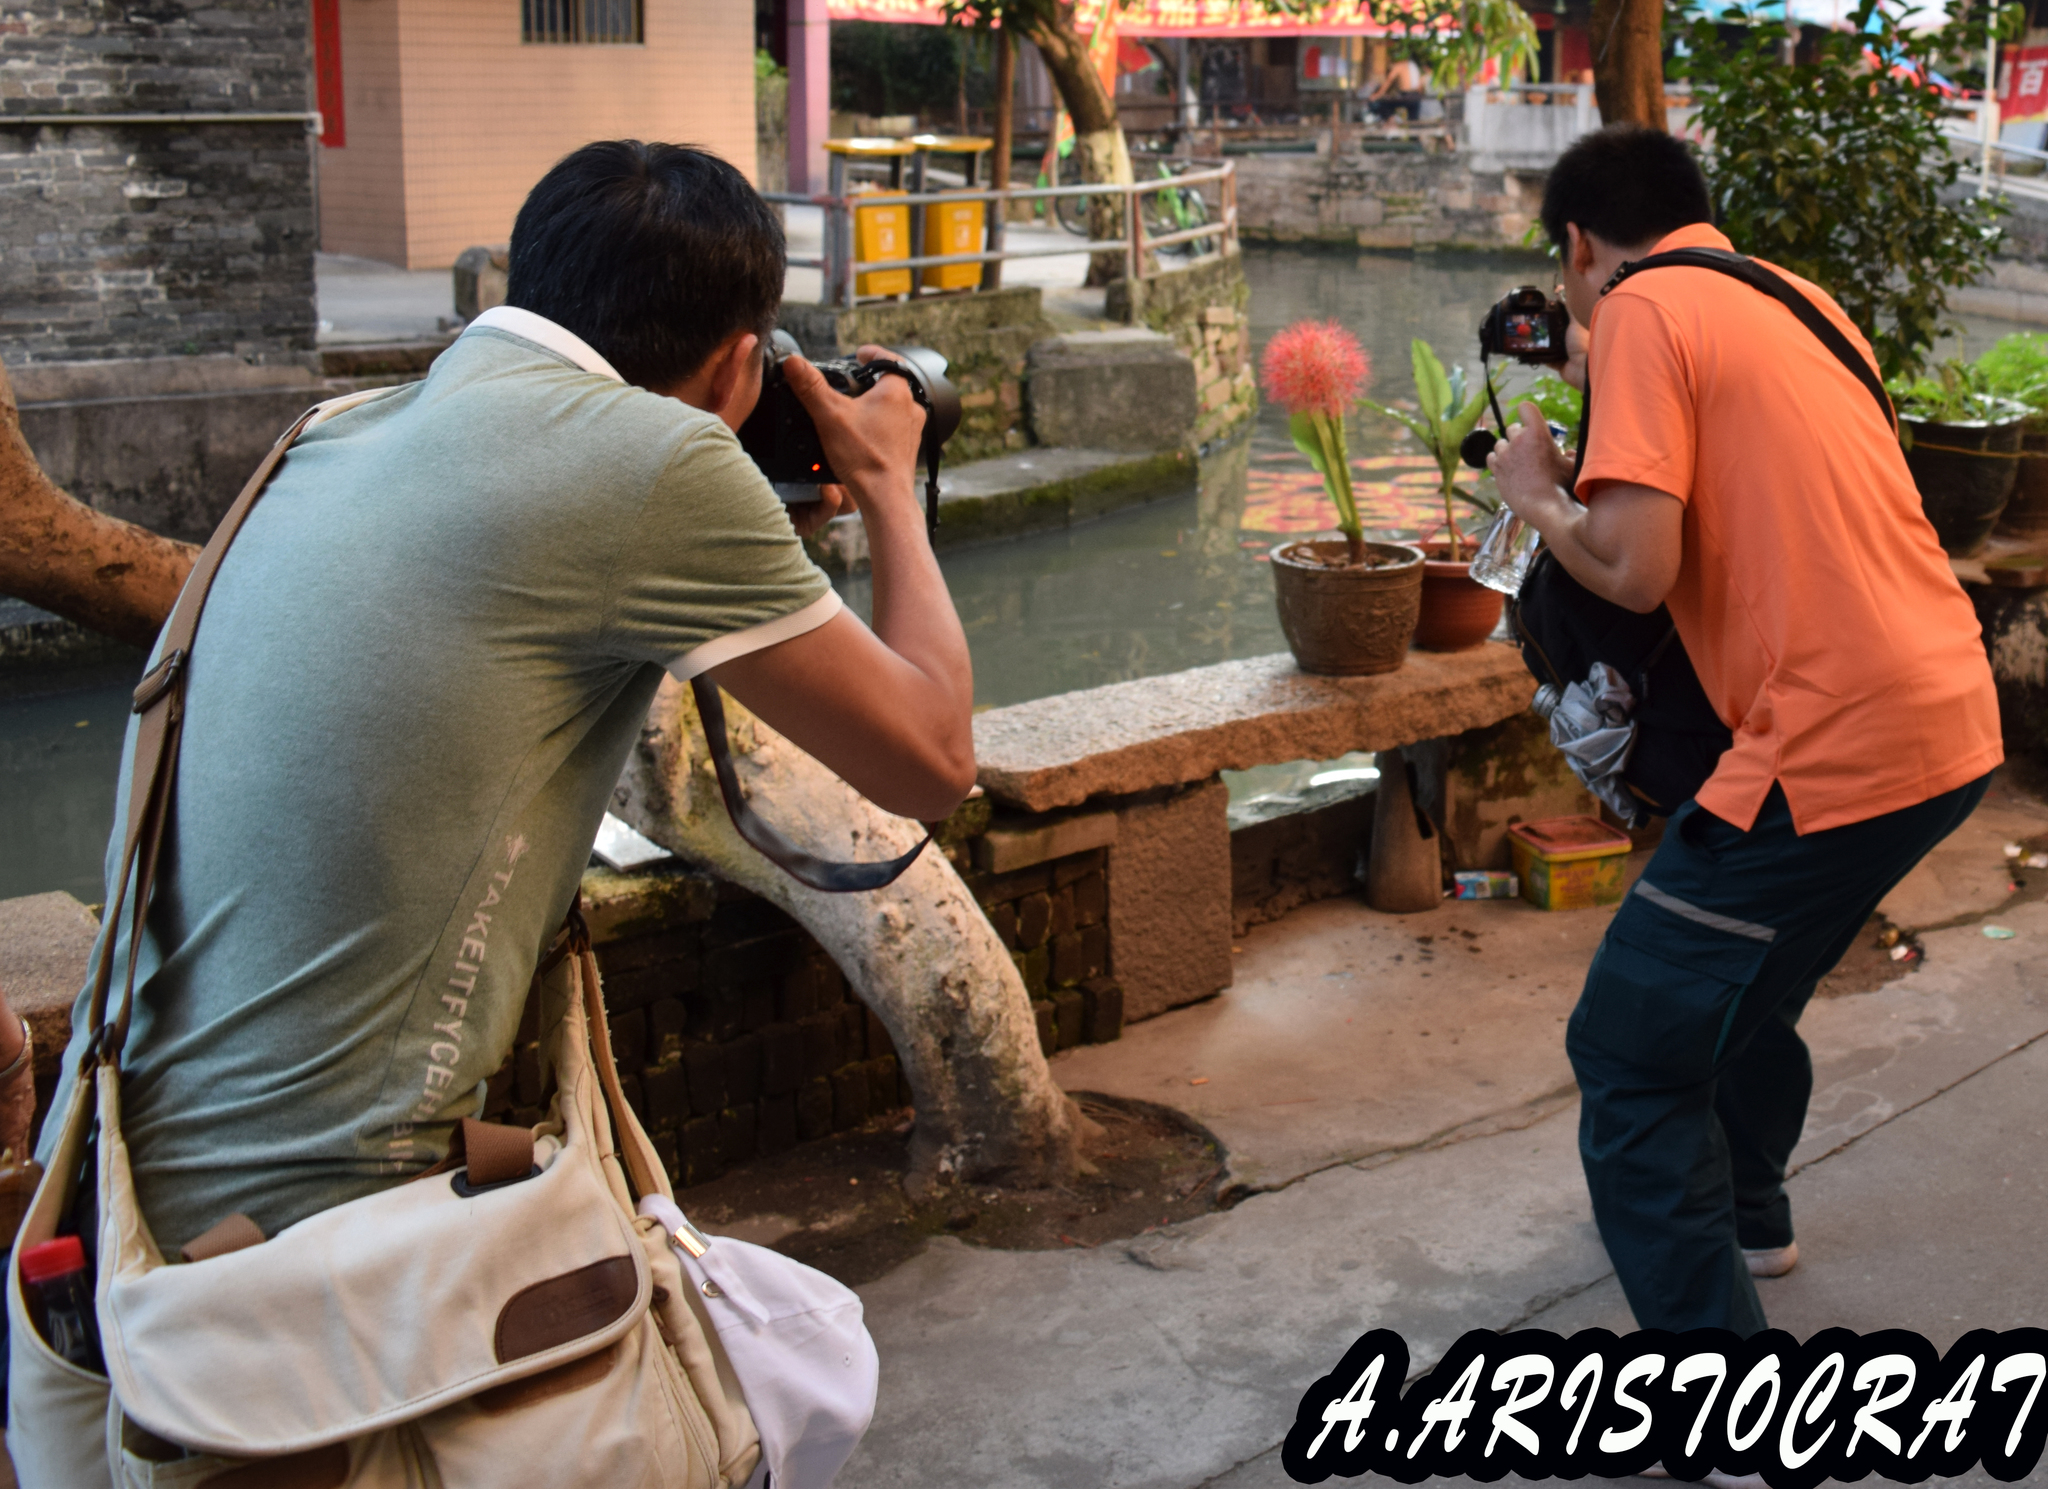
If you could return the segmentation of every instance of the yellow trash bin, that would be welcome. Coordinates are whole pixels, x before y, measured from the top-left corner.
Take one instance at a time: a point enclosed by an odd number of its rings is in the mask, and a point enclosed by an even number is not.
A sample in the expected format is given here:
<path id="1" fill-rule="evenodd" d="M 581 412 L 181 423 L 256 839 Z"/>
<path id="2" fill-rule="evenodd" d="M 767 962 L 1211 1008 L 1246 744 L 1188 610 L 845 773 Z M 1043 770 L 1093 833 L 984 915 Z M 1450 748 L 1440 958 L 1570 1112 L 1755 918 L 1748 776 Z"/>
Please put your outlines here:
<path id="1" fill-rule="evenodd" d="M 854 212 L 856 258 L 863 262 L 911 258 L 910 205 L 903 203 L 856 207 Z M 856 293 L 865 296 L 890 296 L 910 293 L 913 286 L 912 270 L 906 268 L 870 270 L 856 275 Z"/>
<path id="2" fill-rule="evenodd" d="M 903 169 L 919 148 L 905 140 L 885 138 L 835 138 L 824 141 L 829 163 L 829 191 L 833 196 L 872 193 L 880 189 L 871 183 L 848 185 L 849 167 L 856 162 L 888 166 L 892 191 L 903 190 Z M 909 204 L 855 206 L 853 256 L 862 261 L 912 258 Z M 856 274 L 856 295 L 887 296 L 911 293 L 914 275 L 908 268 L 874 270 Z"/>
<path id="3" fill-rule="evenodd" d="M 977 201 L 932 203 L 925 207 L 924 251 L 927 256 L 938 256 L 981 252 L 983 244 L 985 202 Z M 923 286 L 928 289 L 954 290 L 980 288 L 984 266 L 978 262 L 928 266 L 923 271 Z"/>
<path id="4" fill-rule="evenodd" d="M 928 257 L 979 252 L 983 249 L 986 205 L 978 200 L 929 204 L 924 209 L 923 253 Z M 927 163 L 932 155 L 959 157 L 963 163 L 966 186 L 971 189 L 979 184 L 981 157 L 994 143 L 986 137 L 919 134 L 907 141 L 919 151 L 913 170 L 916 186 L 925 186 Z M 925 267 L 922 276 L 923 288 L 947 290 L 978 289 L 983 282 L 984 264 L 958 264 Z"/>

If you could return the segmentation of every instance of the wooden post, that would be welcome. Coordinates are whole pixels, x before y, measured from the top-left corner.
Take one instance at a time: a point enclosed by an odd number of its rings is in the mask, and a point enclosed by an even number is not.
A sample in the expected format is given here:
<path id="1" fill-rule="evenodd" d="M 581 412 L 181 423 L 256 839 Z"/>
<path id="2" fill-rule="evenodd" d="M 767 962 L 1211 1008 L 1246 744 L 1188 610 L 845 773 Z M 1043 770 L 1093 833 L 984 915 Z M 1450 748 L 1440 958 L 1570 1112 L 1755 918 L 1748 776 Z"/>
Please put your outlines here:
<path id="1" fill-rule="evenodd" d="M 1005 28 L 996 32 L 997 58 L 993 155 L 991 185 L 996 190 L 1007 190 L 1011 184 L 1011 163 L 1013 148 L 1016 45 L 1013 33 Z M 993 252 L 1001 250 L 1005 238 L 1008 200 L 998 200 L 988 204 L 986 224 L 987 250 Z M 985 265 L 983 288 L 993 290 L 1001 287 L 1003 264 L 997 259 Z"/>
<path id="2" fill-rule="evenodd" d="M 1238 245 L 1237 216 L 1237 197 L 1234 170 L 1230 169 L 1226 161 L 1220 196 L 1225 230 L 1222 241 L 1226 252 L 1236 252 Z"/>

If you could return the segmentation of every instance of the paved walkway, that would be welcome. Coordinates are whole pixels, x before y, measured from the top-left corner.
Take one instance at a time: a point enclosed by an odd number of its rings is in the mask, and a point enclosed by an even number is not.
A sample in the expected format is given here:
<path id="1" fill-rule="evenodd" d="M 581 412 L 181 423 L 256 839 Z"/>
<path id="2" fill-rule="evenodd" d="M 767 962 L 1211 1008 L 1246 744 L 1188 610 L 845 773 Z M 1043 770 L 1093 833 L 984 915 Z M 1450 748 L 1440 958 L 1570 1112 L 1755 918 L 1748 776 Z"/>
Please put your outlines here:
<path id="1" fill-rule="evenodd" d="M 1300 1393 L 1366 1327 L 1392 1326 L 1408 1337 L 1418 1372 L 1466 1329 L 1632 1327 L 1589 1213 L 1575 1147 L 1576 1104 L 1561 1029 L 1607 912 L 1546 916 L 1518 904 L 1460 904 L 1402 919 L 1332 900 L 1247 935 L 1231 992 L 1133 1028 L 1120 1043 L 1071 1051 L 1053 1064 L 1063 1085 L 1165 1100 L 1202 1118 L 1230 1147 L 1233 1178 L 1254 1192 L 1232 1210 L 1096 1250 L 1001 1254 L 946 1238 L 862 1292 L 884 1362 L 880 1406 L 872 1433 L 840 1482 L 848 1489 L 929 1489 L 958 1485 L 1275 1489 L 1287 1483 L 1276 1454 Z M 1962 922 L 1924 934 L 1927 965 L 1875 992 L 1817 1001 L 1803 1025 L 1816 1057 L 1816 1094 L 1792 1189 L 1804 1257 L 1798 1271 L 1762 1286 L 1771 1321 L 1803 1337 L 1826 1325 L 1912 1327 L 1944 1347 L 1966 1329 L 2048 1321 L 2048 1270 L 2038 1259 L 2048 1224 L 2048 903 L 2007 903 L 2004 839 L 2048 831 L 2044 807 L 2003 792 L 1901 896 L 1923 924 Z M 1982 916 L 1991 908 L 2013 939 L 1986 939 Z"/>

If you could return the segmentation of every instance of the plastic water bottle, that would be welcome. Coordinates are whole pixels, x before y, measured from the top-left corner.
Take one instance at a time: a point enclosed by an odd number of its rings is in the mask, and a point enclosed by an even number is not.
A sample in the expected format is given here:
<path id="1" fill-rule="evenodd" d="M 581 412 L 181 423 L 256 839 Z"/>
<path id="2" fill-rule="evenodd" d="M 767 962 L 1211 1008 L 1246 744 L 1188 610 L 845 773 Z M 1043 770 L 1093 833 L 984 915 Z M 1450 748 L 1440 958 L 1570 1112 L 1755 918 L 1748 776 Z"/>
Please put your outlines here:
<path id="1" fill-rule="evenodd" d="M 1539 543 L 1540 534 L 1504 505 L 1481 543 L 1469 566 L 1469 577 L 1477 583 L 1510 596 L 1518 594 Z"/>
<path id="2" fill-rule="evenodd" d="M 93 1281 L 79 1237 L 69 1235 L 23 1249 L 18 1256 L 26 1304 L 41 1335 L 53 1352 L 76 1366 L 100 1374 L 104 1369 L 95 1311 Z"/>
<path id="3" fill-rule="evenodd" d="M 1479 584 L 1510 596 L 1518 594 L 1540 542 L 1540 534 L 1504 505 L 1483 539 L 1468 569 L 1469 577 Z M 1551 421 L 1547 427 L 1561 450 L 1568 436 L 1563 426 Z"/>

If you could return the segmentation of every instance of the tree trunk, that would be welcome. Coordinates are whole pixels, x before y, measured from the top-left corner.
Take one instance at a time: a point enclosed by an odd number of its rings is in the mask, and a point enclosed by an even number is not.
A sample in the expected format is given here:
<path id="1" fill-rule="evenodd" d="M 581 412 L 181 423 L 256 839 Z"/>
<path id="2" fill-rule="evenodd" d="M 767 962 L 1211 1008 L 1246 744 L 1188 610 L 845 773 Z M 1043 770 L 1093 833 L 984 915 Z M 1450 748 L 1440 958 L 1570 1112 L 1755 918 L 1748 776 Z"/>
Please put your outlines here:
<path id="1" fill-rule="evenodd" d="M 1076 130 L 1076 149 L 1085 182 L 1129 184 L 1134 177 L 1113 94 L 1105 87 L 1087 50 L 1087 42 L 1074 28 L 1071 7 L 1056 3 L 1016 14 L 1020 33 L 1038 47 Z M 1092 240 L 1122 239 L 1126 233 L 1120 200 L 1090 197 L 1089 234 Z M 1124 276 L 1125 254 L 1093 254 L 1086 283 L 1094 287 Z"/>
<path id="2" fill-rule="evenodd" d="M 199 549 L 94 510 L 58 489 L 42 471 L 21 434 L 16 400 L 4 368 L 0 368 L 0 593 L 18 598 L 115 638 L 144 648 L 151 644 L 196 559 Z"/>
<path id="3" fill-rule="evenodd" d="M 1634 123 L 1665 131 L 1667 127 L 1661 43 L 1662 0 L 1594 0 L 1591 28 L 1595 52 L 1595 89 L 1603 124 Z"/>
<path id="4" fill-rule="evenodd" d="M 913 1092 L 916 1112 L 907 1185 L 917 1195 L 949 1180 L 1002 1181 L 1029 1185 L 1067 1182 L 1077 1170 L 1077 1139 L 1086 1121 L 1050 1077 L 1025 989 L 1013 962 L 949 861 L 931 847 L 889 888 L 869 893 L 825 894 L 799 884 L 740 840 L 722 803 L 689 686 L 665 681 L 614 796 L 616 813 L 657 843 L 763 896 L 798 920 L 823 946 L 888 1030 Z M 918 826 L 882 812 L 728 698 L 726 704 L 735 768 L 749 796 L 767 805 L 777 825 L 821 855 L 874 859 L 898 855 L 916 842 Z"/>

